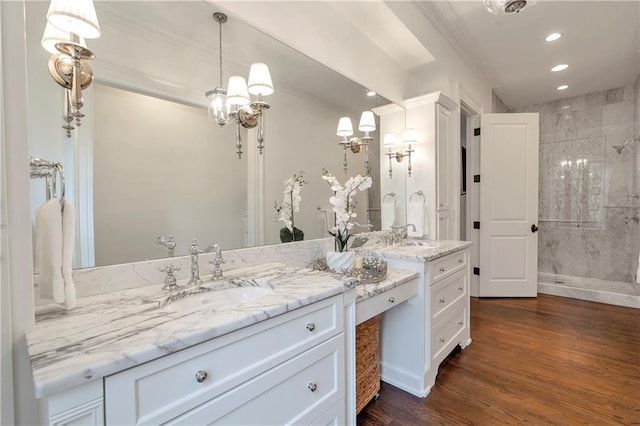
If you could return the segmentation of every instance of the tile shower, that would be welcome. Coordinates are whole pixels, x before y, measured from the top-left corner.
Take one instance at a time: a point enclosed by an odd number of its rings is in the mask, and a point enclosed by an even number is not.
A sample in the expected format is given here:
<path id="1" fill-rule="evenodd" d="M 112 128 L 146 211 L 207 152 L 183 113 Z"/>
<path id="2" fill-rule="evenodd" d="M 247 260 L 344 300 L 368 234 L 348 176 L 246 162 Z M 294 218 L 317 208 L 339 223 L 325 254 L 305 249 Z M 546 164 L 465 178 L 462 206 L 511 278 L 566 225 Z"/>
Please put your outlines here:
<path id="1" fill-rule="evenodd" d="M 638 143 L 629 144 L 620 154 L 611 146 L 623 144 L 625 140 L 638 137 L 638 112 L 639 83 L 629 86 L 516 109 L 510 112 L 540 112 L 539 185 L 539 234 L 538 257 L 539 291 L 629 306 L 640 306 L 640 287 L 635 284 L 640 238 L 637 218 L 640 214 L 639 185 L 640 148 Z"/>

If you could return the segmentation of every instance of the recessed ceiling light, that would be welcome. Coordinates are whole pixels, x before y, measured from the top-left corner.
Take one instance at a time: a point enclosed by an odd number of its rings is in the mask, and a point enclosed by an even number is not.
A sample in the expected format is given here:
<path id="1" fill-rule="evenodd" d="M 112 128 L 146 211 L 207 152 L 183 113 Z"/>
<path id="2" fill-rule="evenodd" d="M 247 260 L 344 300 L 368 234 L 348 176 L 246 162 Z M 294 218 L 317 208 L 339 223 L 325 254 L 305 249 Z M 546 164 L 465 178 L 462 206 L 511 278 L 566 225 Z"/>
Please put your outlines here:
<path id="1" fill-rule="evenodd" d="M 562 71 L 568 68 L 570 66 L 567 64 L 560 64 L 551 68 L 552 73 L 553 72 L 557 72 Z"/>
<path id="2" fill-rule="evenodd" d="M 376 96 L 377 93 L 375 91 L 369 90 L 368 90 L 366 94 L 367 96 L 372 97 Z"/>
<path id="3" fill-rule="evenodd" d="M 560 33 L 550 33 L 545 39 L 545 41 L 549 41 L 548 42 L 557 40 L 562 37 L 562 34 Z"/>
<path id="4" fill-rule="evenodd" d="M 562 86 L 558 86 L 557 89 L 558 90 L 564 90 L 568 88 L 570 86 L 566 85 L 560 85 Z"/>

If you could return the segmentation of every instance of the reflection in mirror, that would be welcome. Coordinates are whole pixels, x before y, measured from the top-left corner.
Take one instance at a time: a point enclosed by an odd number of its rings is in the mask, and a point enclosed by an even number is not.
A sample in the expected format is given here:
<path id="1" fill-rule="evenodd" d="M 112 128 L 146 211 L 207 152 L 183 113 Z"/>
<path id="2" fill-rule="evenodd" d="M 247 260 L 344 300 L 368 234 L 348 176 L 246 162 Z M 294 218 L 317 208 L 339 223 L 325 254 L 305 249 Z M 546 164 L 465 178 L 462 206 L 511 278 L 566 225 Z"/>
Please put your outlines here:
<path id="1" fill-rule="evenodd" d="M 343 173 L 343 150 L 335 133 L 339 117 L 348 116 L 357 122 L 362 112 L 389 103 L 378 96 L 366 97 L 366 89 L 230 16 L 223 29 L 223 82 L 232 74 L 247 76 L 251 62 L 268 63 L 275 88 L 266 117 L 265 154 L 257 154 L 255 131 L 242 130 L 245 154 L 240 161 L 235 152 L 235 128 L 231 123 L 221 128 L 207 117 L 205 92 L 219 83 L 218 27 L 211 16 L 217 9 L 204 2 L 95 2 L 103 37 L 88 42 L 96 57 L 92 64 L 96 81 L 84 94 L 86 118 L 69 139 L 61 127 L 63 91 L 49 76 L 46 65 L 50 55 L 39 45 L 46 20 L 47 2 L 27 2 L 27 58 L 29 94 L 29 149 L 32 156 L 63 163 L 67 177 L 67 198 L 75 204 L 77 215 L 74 267 L 99 266 L 168 256 L 167 247 L 158 247 L 158 237 L 174 237 L 174 256 L 184 256 L 193 237 L 205 246 L 216 241 L 224 250 L 254 245 L 278 243 L 280 227 L 273 204 L 282 201 L 284 181 L 303 170 L 307 183 L 302 190 L 300 212 L 296 214 L 296 227 L 303 231 L 306 239 L 326 237 L 333 220 L 327 187 L 320 177 L 323 168 L 341 178 L 365 173 L 363 153 L 348 152 L 348 171 Z M 379 168 L 371 167 L 374 186 L 368 197 L 359 193 L 358 222 L 379 223 Z M 42 181 L 31 181 L 32 211 L 45 200 L 45 189 Z M 379 136 L 376 130 L 369 151 L 371 164 L 379 164 Z"/>

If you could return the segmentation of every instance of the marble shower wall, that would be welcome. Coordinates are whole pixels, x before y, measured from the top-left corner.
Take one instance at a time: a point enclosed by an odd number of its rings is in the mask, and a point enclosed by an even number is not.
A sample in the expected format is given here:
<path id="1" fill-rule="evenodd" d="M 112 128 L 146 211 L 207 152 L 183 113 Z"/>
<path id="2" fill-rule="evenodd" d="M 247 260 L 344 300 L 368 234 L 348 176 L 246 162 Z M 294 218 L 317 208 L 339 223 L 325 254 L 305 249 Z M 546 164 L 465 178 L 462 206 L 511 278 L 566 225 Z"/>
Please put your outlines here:
<path id="1" fill-rule="evenodd" d="M 634 216 L 640 212 L 638 199 L 631 196 L 640 192 L 638 185 L 638 144 L 629 145 L 619 154 L 611 147 L 637 136 L 636 111 L 638 84 L 631 86 L 613 89 L 517 109 L 510 112 L 536 112 L 540 114 L 539 224 L 538 267 L 539 272 L 595 278 L 602 280 L 632 282 L 635 277 L 639 246 L 639 225 L 631 219 L 625 223 L 625 218 Z"/>

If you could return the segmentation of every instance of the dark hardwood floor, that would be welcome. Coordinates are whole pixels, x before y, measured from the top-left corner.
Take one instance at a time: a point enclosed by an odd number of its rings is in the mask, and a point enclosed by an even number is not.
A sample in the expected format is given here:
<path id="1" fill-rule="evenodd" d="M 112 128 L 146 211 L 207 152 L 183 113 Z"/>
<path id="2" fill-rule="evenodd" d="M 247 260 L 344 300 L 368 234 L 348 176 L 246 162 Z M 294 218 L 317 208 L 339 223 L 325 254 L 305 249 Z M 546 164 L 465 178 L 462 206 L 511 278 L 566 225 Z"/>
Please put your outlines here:
<path id="1" fill-rule="evenodd" d="M 471 336 L 474 342 L 464 350 L 457 349 L 441 364 L 435 385 L 426 399 L 415 397 L 383 382 L 380 399 L 371 403 L 358 415 L 358 425 L 399 425 L 466 424 L 489 425 L 518 424 L 552 424 L 567 425 L 582 424 L 605 425 L 611 424 L 640 425 L 640 310 L 545 295 L 532 299 L 471 299 Z"/>

